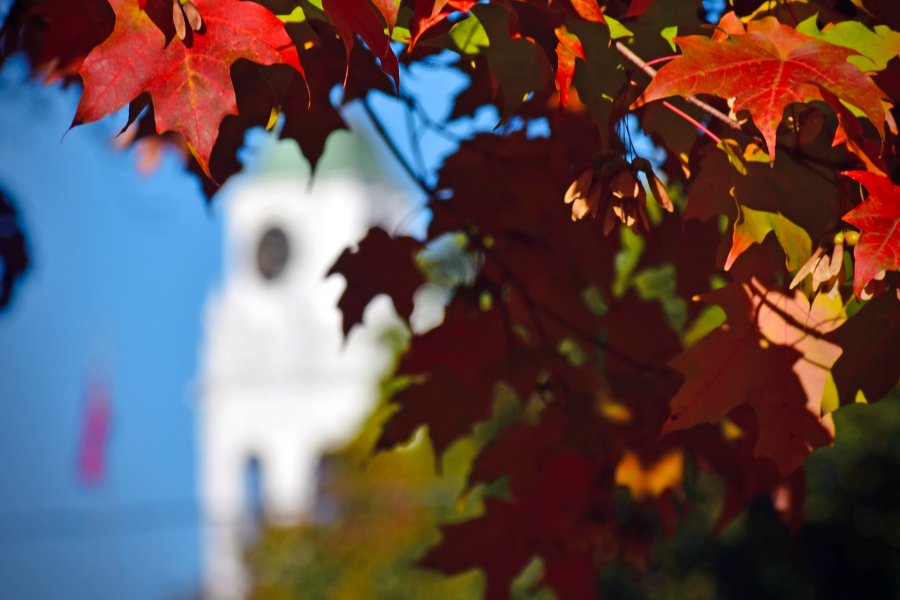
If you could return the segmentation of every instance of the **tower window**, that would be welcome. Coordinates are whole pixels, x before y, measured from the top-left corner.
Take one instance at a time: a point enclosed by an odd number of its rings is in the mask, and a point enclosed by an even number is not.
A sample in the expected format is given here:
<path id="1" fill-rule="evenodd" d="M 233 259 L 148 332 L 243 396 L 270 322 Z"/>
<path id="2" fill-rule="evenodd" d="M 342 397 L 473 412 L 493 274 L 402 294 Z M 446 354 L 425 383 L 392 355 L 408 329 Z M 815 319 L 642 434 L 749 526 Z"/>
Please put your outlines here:
<path id="1" fill-rule="evenodd" d="M 260 239 L 257 248 L 256 256 L 257 268 L 264 280 L 271 281 L 279 277 L 285 269 L 290 258 L 290 244 L 288 236 L 280 227 L 275 226 L 267 229 Z"/>

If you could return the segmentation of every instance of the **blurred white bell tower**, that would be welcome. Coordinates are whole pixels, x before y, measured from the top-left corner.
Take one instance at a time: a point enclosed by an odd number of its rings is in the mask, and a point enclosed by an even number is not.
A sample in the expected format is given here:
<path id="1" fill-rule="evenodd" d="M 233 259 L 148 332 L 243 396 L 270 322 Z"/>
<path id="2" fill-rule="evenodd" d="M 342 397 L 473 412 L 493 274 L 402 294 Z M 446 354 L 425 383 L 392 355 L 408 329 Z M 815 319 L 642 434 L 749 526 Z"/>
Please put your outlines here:
<path id="1" fill-rule="evenodd" d="M 314 499 L 318 460 L 322 452 L 349 438 L 377 399 L 378 381 L 390 361 L 389 351 L 378 343 L 379 334 L 392 323 L 392 307 L 384 297 L 370 306 L 364 327 L 356 327 L 345 342 L 341 333 L 341 316 L 336 306 L 345 284 L 341 277 L 324 277 L 343 249 L 359 241 L 373 222 L 397 219 L 371 219 L 373 205 L 384 215 L 397 215 L 404 204 L 400 193 L 353 168 L 321 168 L 311 187 L 297 159 L 293 169 L 245 178 L 224 197 L 225 265 L 221 288 L 207 303 L 198 422 L 200 490 L 204 516 L 203 550 L 205 597 L 217 599 L 244 598 L 249 585 L 242 559 L 249 532 L 260 510 L 267 521 L 286 524 L 300 520 Z M 345 154 L 369 150 L 365 142 L 342 132 Z M 330 141 L 329 159 L 339 166 L 347 160 Z M 257 477 L 258 495 L 248 492 L 247 477 Z M 284 155 L 283 146 L 273 152 Z"/>

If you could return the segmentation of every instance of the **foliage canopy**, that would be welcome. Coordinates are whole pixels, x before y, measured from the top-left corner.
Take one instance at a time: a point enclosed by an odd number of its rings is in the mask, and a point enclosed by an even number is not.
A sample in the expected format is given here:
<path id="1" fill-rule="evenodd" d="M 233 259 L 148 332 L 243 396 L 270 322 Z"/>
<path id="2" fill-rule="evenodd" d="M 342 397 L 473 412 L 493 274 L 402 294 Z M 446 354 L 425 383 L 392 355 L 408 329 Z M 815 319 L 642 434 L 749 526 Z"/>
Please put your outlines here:
<path id="1" fill-rule="evenodd" d="M 247 129 L 279 122 L 279 136 L 295 140 L 314 166 L 330 134 L 344 127 L 340 105 L 362 99 L 374 92 L 396 94 L 415 112 L 416 99 L 405 94 L 401 66 L 447 59 L 469 79 L 447 120 L 459 119 L 491 106 L 500 119 L 496 130 L 463 138 L 439 170 L 436 184 L 404 162 L 427 196 L 433 218 L 423 241 L 374 230 L 332 270 L 347 277 L 344 332 L 360 321 L 369 299 L 385 292 L 407 318 L 431 247 L 450 239 L 467 262 L 439 327 L 414 335 L 396 370 L 404 382 L 376 445 L 383 449 L 406 443 L 425 425 L 437 455 L 493 416 L 498 396 L 515 398 L 522 410 L 475 456 L 467 485 L 504 481 L 504 493 L 491 496 L 477 518 L 448 526 L 422 563 L 451 574 L 479 567 L 487 574 L 487 598 L 507 598 L 511 583 L 536 555 L 543 561 L 543 582 L 562 599 L 591 597 L 602 566 L 614 560 L 648 565 L 654 533 L 675 531 L 686 509 L 685 481 L 697 473 L 712 473 L 726 481 L 721 526 L 761 494 L 778 494 L 785 519 L 797 522 L 804 488 L 802 464 L 812 449 L 830 444 L 835 433 L 831 412 L 848 403 L 878 401 L 900 378 L 900 309 L 896 273 L 900 258 L 900 199 L 896 103 L 900 88 L 900 18 L 891 0 L 733 0 L 715 24 L 707 23 L 701 3 L 682 0 L 190 0 L 16 0 L 3 25 L 1 60 L 24 51 L 36 76 L 85 86 L 73 124 L 89 122 L 128 106 L 127 143 L 178 148 L 209 194 L 241 168 L 237 155 Z M 634 140 L 640 129 L 660 152 L 650 158 Z M 531 123 L 547 123 L 547 135 L 529 135 Z M 338 103 L 330 91 L 343 87 Z"/>

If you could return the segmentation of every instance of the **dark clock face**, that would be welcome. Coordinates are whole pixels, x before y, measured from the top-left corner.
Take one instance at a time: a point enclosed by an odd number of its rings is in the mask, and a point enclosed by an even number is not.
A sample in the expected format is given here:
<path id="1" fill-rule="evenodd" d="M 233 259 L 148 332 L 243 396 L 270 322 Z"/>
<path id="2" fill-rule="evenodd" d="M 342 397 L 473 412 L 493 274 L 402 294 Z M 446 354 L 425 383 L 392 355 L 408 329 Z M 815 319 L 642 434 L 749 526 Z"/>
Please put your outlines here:
<path id="1" fill-rule="evenodd" d="M 257 269 L 264 280 L 271 281 L 277 279 L 284 271 L 290 258 L 291 249 L 288 236 L 281 228 L 274 226 L 267 229 L 259 240 L 256 253 Z"/>

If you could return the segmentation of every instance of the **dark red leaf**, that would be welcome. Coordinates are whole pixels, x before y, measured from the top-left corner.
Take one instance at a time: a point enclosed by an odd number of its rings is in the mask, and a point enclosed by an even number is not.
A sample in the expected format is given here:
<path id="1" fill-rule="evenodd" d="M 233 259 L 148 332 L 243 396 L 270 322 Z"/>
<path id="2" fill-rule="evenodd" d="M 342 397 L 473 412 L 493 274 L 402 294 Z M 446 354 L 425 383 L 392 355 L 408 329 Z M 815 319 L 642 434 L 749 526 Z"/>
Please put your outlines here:
<path id="1" fill-rule="evenodd" d="M 375 296 L 383 293 L 390 295 L 398 314 L 407 322 L 413 310 L 413 294 L 425 281 L 415 262 L 415 256 L 423 247 L 420 241 L 404 236 L 392 237 L 381 228 L 372 227 L 356 248 L 345 250 L 330 269 L 327 275 L 342 274 L 347 281 L 347 287 L 338 304 L 343 314 L 343 331 L 346 336 L 355 324 L 362 323 L 364 310 Z"/>

